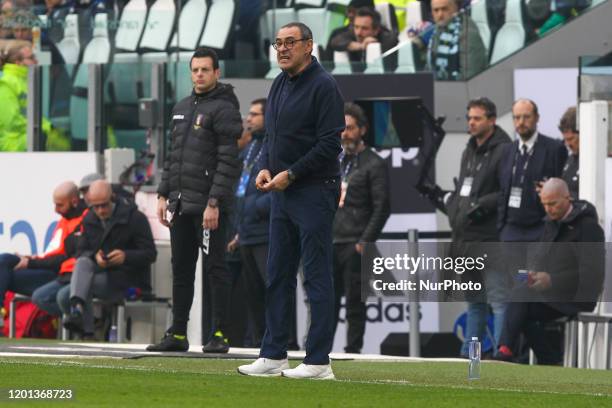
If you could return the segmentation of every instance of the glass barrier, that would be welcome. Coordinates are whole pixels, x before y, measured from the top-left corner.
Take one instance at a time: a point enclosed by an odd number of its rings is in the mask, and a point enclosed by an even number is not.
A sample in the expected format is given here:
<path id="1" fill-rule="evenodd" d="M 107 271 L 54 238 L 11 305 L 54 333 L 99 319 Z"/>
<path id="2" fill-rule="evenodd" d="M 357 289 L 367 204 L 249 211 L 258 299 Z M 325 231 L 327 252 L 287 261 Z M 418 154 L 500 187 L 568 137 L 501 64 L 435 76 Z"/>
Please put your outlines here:
<path id="1" fill-rule="evenodd" d="M 189 52 L 199 45 L 209 46 L 218 50 L 222 60 L 228 61 L 228 77 L 263 78 L 275 67 L 275 52 L 271 45 L 279 28 L 292 21 L 301 21 L 311 28 L 320 60 L 344 64 L 347 56 L 334 54 L 348 51 L 350 63 L 360 72 L 370 73 L 379 72 L 392 73 L 402 66 L 401 71 L 434 70 L 439 80 L 463 80 L 506 58 L 529 44 L 559 28 L 568 21 L 607 0 L 465 0 L 457 13 L 451 1 L 450 8 L 432 13 L 430 3 L 411 0 L 375 1 L 377 15 L 349 8 L 346 0 L 310 1 L 298 0 L 274 1 L 271 8 L 251 7 L 239 0 L 215 1 L 203 8 L 202 3 L 195 0 L 171 2 L 158 1 L 143 9 L 133 5 L 124 12 L 125 2 L 103 1 L 93 2 L 76 1 L 46 9 L 43 5 L 26 9 L 15 6 L 16 2 L 4 2 L 0 24 L 0 38 L 13 38 L 32 41 L 42 64 L 64 62 L 70 64 L 113 61 L 114 55 L 136 52 L 140 54 Z M 373 47 L 367 54 L 360 49 L 369 37 L 378 40 L 380 47 Z M 415 49 L 412 58 L 405 45 L 412 41 Z M 374 66 L 360 69 L 359 62 L 365 65 L 369 62 Z M 381 62 L 379 56 L 388 54 L 394 48 Z M 108 52 L 106 59 L 101 53 Z M 376 28 L 378 18 L 381 24 Z"/>
<path id="2" fill-rule="evenodd" d="M 336 75 L 407 73 L 433 70 L 438 81 L 466 80 L 512 55 L 537 39 L 554 31 L 573 18 L 602 4 L 607 0 L 480 0 L 466 1 L 462 10 L 456 13 L 452 1 L 449 10 L 431 10 L 429 3 L 410 0 L 376 4 L 378 14 L 349 8 L 346 0 L 329 0 L 318 4 L 311 0 L 274 1 L 271 9 L 249 8 L 238 0 L 215 0 L 204 9 L 201 2 L 195 0 L 155 1 L 147 7 L 133 5 L 124 9 L 124 2 L 109 0 L 86 2 L 81 0 L 55 6 L 17 7 L 18 2 L 3 2 L 0 18 L 0 48 L 3 56 L 0 71 L 0 102 L 4 107 L 13 104 L 16 120 L 0 114 L 0 150 L 24 150 L 25 144 L 27 78 L 17 66 L 42 65 L 42 114 L 46 137 L 43 149 L 82 150 L 86 149 L 88 63 L 106 64 L 103 88 L 107 120 L 115 122 L 105 144 L 143 149 L 147 143 L 144 130 L 136 126 L 135 101 L 150 94 L 150 65 L 156 61 L 170 61 L 168 72 L 173 101 L 191 90 L 189 71 L 182 68 L 196 47 L 202 45 L 218 49 L 224 78 L 274 78 L 279 72 L 273 43 L 278 29 L 290 21 L 300 21 L 310 26 L 317 46 L 315 52 L 326 69 Z M 8 129 L 6 123 L 18 123 Z M 375 27 L 380 17 L 380 29 Z"/>
<path id="3" fill-rule="evenodd" d="M 607 54 L 609 55 L 603 57 L 599 56 L 585 56 L 581 57 L 579 65 L 580 75 L 599 75 L 612 76 L 612 54 Z"/>

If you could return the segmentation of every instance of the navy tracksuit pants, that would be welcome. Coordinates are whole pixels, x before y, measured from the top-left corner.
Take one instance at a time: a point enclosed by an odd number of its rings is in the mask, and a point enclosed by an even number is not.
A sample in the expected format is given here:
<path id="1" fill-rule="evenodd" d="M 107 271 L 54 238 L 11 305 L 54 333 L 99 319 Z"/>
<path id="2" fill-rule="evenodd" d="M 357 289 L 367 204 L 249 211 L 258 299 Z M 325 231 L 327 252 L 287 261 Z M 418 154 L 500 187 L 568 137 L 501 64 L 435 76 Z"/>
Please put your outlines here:
<path id="1" fill-rule="evenodd" d="M 297 270 L 301 258 L 303 262 L 304 286 L 310 304 L 311 322 L 307 338 L 305 364 L 321 365 L 328 364 L 334 336 L 334 303 L 332 226 L 339 199 L 339 182 L 336 178 L 324 182 L 301 186 L 291 186 L 285 191 L 272 193 L 270 220 L 270 242 L 267 271 L 268 277 L 266 299 L 266 329 L 259 357 L 274 359 L 286 359 L 292 307 L 295 295 Z"/>

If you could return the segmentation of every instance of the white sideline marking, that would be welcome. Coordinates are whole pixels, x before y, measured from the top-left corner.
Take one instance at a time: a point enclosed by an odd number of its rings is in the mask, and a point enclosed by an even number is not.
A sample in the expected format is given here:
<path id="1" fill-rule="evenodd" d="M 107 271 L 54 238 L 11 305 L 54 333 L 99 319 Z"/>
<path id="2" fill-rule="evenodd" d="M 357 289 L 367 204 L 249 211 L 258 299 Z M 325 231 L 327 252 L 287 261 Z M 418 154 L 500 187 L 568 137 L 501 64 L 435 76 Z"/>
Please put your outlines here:
<path id="1" fill-rule="evenodd" d="M 447 388 L 465 390 L 477 390 L 522 393 L 542 394 L 551 395 L 573 395 L 609 398 L 612 394 L 580 392 L 565 392 L 541 390 L 527 390 L 512 388 L 497 388 L 474 387 L 462 385 L 452 385 L 430 384 L 413 383 L 406 380 L 360 380 L 336 379 L 336 382 L 375 385 L 387 384 L 414 387 L 437 388 Z M 83 361 L 66 361 L 50 362 L 19 360 L 2 361 L 6 364 L 21 364 L 51 366 L 74 366 L 86 368 L 114 369 L 132 371 L 152 371 L 164 373 L 194 373 L 190 371 L 166 369 L 155 367 L 101 365 L 87 364 Z M 238 375 L 233 370 L 230 372 L 224 372 L 208 371 L 200 374 L 232 375 Z M 60 357 L 65 358 L 69 356 L 61 356 L 37 355 L 33 354 L 26 356 L 45 357 Z M 12 353 L 14 357 L 22 357 L 26 354 L 18 353 Z M 73 356 L 82 359 L 90 358 L 93 356 Z"/>

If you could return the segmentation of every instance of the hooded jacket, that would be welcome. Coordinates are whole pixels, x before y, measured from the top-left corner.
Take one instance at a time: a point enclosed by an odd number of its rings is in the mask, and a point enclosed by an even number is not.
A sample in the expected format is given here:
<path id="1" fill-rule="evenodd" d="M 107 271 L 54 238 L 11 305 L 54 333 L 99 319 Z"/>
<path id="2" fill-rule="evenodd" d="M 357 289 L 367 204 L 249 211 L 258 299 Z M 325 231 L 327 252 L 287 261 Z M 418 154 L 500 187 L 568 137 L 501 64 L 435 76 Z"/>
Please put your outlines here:
<path id="1" fill-rule="evenodd" d="M 159 195 L 169 199 L 169 210 L 173 212 L 178 210 L 186 214 L 201 215 L 205 208 L 209 198 L 216 198 L 224 209 L 228 209 L 232 202 L 233 190 L 240 173 L 241 167 L 239 162 L 237 141 L 242 132 L 242 122 L 239 110 L 239 104 L 231 85 L 219 83 L 209 92 L 198 94 L 193 91 L 191 95 L 178 102 L 172 111 L 170 151 L 167 156 L 158 190 Z"/>
<path id="2" fill-rule="evenodd" d="M 534 270 L 548 272 L 551 277 L 551 288 L 542 293 L 542 297 L 552 307 L 568 315 L 573 315 L 582 311 L 592 311 L 603 287 L 605 271 L 605 238 L 603 229 L 599 226 L 597 213 L 595 207 L 587 201 L 578 200 L 573 202 L 573 207 L 569 215 L 560 221 L 546 219 L 543 236 L 537 252 L 537 261 Z"/>
<path id="3" fill-rule="evenodd" d="M 477 146 L 475 138 L 470 138 L 462 155 L 459 178 L 456 182 L 455 190 L 447 201 L 447 208 L 449 220 L 452 230 L 453 242 L 476 241 L 494 241 L 498 240 L 497 221 L 497 212 L 498 198 L 501 190 L 499 182 L 499 167 L 502 157 L 503 147 L 511 141 L 510 137 L 500 127 L 496 126 L 493 134 L 482 146 Z M 468 196 L 462 196 L 461 191 L 468 177 L 474 178 Z M 480 208 L 482 216 L 477 218 L 468 214 L 476 208 Z"/>
<path id="4" fill-rule="evenodd" d="M 0 101 L 2 101 L 2 109 L 0 109 L 0 152 L 11 152 L 26 151 L 27 115 L 27 94 L 28 88 L 27 81 L 28 67 L 22 65 L 7 63 L 2 68 L 2 75 L 0 78 Z M 70 140 L 57 129 L 53 128 L 50 122 L 46 118 L 42 118 L 42 129 L 47 139 L 46 146 L 48 150 L 56 150 L 63 151 L 70 150 Z"/>

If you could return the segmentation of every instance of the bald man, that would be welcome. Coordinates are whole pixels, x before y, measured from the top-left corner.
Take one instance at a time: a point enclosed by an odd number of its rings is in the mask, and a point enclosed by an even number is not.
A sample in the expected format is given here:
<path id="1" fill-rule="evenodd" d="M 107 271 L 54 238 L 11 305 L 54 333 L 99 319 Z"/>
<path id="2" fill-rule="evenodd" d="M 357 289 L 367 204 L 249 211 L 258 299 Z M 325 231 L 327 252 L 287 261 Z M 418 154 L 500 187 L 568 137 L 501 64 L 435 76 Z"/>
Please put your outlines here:
<path id="1" fill-rule="evenodd" d="M 149 223 L 145 215 L 132 204 L 115 198 L 110 184 L 104 180 L 97 180 L 90 185 L 88 195 L 90 211 L 83 220 L 84 230 L 78 248 L 78 257 L 70 285 L 61 289 L 58 295 L 58 301 L 61 311 L 69 314 L 64 321 L 64 327 L 85 337 L 93 335 L 94 325 L 91 309 L 91 301 L 93 297 L 113 301 L 119 301 L 123 299 L 126 289 L 131 287 L 139 288 L 144 292 L 150 292 L 150 266 L 156 259 L 156 251 Z"/>
<path id="2" fill-rule="evenodd" d="M 77 185 L 70 181 L 65 181 L 54 189 L 52 198 L 55 212 L 61 216 L 44 253 L 38 256 L 24 256 L 9 254 L 0 254 L 0 308 L 4 302 L 4 297 L 7 290 L 26 295 L 31 296 L 37 288 L 54 281 L 64 281 L 69 278 L 74 266 L 78 235 L 81 229 L 81 222 L 86 210 L 84 203 L 80 200 Z M 0 314 L 5 314 L 3 310 Z"/>
<path id="3" fill-rule="evenodd" d="M 503 329 L 498 354 L 500 359 L 509 361 L 513 360 L 516 345 L 520 333 L 524 331 L 529 345 L 536 355 L 539 364 L 559 364 L 562 360 L 561 346 L 559 342 L 552 343 L 544 330 L 544 324 L 563 316 L 574 316 L 580 312 L 593 311 L 603 286 L 605 253 L 603 243 L 605 241 L 603 229 L 599 226 L 597 212 L 594 206 L 586 201 L 572 200 L 566 182 L 559 178 L 552 178 L 544 183 L 539 195 L 547 216 L 542 239 L 546 244 L 539 244 L 536 251 L 537 255 L 529 272 L 526 284 L 515 289 L 514 302 L 509 304 Z"/>

